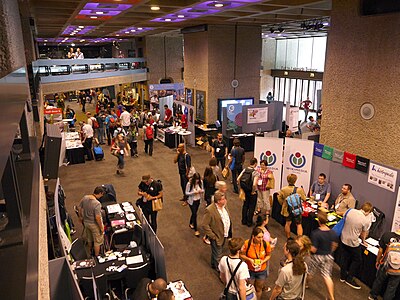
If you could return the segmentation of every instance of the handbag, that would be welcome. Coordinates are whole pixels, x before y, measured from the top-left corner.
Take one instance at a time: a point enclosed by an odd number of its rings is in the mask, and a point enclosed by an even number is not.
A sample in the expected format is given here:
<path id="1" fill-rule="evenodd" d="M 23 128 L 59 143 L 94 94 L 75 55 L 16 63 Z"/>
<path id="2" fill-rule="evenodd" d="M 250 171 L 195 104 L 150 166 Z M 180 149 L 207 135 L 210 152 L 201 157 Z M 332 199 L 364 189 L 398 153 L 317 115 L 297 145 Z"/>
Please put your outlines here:
<path id="1" fill-rule="evenodd" d="M 245 193 L 243 189 L 241 188 L 240 187 L 239 195 L 239 199 L 243 201 L 245 201 Z"/>
<path id="2" fill-rule="evenodd" d="M 338 237 L 340 237 L 344 227 L 346 218 L 348 213 L 351 209 L 348 209 L 341 220 L 331 229 L 336 233 Z"/>
<path id="3" fill-rule="evenodd" d="M 229 175 L 229 169 L 227 166 L 222 170 L 221 174 L 222 172 L 222 177 L 225 179 L 227 179 Z"/>
<path id="4" fill-rule="evenodd" d="M 234 270 L 233 274 L 230 268 L 228 257 L 226 257 L 227 264 L 229 271 L 231 275 L 231 277 L 222 294 L 220 295 L 219 300 L 223 300 L 227 299 L 227 294 L 228 296 L 230 285 L 231 287 L 232 281 L 235 285 L 236 289 L 237 289 L 236 284 L 234 281 L 234 278 L 242 262 L 243 261 L 240 261 Z"/>
<path id="5" fill-rule="evenodd" d="M 275 188 L 275 181 L 274 177 L 270 178 L 269 177 L 267 183 L 266 188 L 268 190 L 270 190 Z M 273 174 L 271 175 L 273 176 Z"/>
<path id="6" fill-rule="evenodd" d="M 163 202 L 161 197 L 159 198 L 154 199 L 156 200 L 152 200 L 152 210 L 154 211 L 158 211 L 162 210 L 163 206 Z"/>

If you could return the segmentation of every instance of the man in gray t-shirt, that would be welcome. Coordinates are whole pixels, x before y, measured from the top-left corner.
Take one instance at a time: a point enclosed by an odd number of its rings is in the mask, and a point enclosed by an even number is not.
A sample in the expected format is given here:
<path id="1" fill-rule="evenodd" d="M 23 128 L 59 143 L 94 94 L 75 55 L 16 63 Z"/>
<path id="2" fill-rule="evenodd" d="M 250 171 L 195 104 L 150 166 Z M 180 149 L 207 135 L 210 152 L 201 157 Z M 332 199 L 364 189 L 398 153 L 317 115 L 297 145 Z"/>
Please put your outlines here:
<path id="1" fill-rule="evenodd" d="M 101 204 L 98 200 L 105 194 L 105 189 L 101 186 L 97 186 L 92 195 L 85 195 L 82 199 L 79 204 L 79 217 L 80 221 L 84 224 L 84 234 L 86 238 L 89 245 L 89 253 L 91 253 L 94 247 L 94 253 L 97 257 L 99 255 L 101 246 L 104 242 L 104 227 L 101 215 Z"/>
<path id="2" fill-rule="evenodd" d="M 359 270 L 361 263 L 361 248 L 359 238 L 360 237 L 364 245 L 371 219 L 368 216 L 371 212 L 373 208 L 372 203 L 367 202 L 362 205 L 361 210 L 352 209 L 347 212 L 345 223 L 341 236 L 341 241 L 340 245 L 341 251 L 341 261 L 340 266 L 341 270 L 340 281 L 345 283 L 355 289 L 360 289 L 361 287 L 354 281 L 354 276 Z"/>

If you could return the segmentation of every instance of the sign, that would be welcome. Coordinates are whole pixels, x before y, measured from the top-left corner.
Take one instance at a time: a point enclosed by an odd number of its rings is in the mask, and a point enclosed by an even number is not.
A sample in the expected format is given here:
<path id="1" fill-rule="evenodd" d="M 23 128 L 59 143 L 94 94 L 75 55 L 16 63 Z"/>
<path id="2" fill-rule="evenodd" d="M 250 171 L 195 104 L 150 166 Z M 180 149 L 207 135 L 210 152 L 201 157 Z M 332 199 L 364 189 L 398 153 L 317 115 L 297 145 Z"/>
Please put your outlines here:
<path id="1" fill-rule="evenodd" d="M 283 139 L 270 137 L 255 137 L 255 144 L 254 157 L 258 158 L 259 163 L 262 160 L 266 160 L 268 164 L 268 169 L 273 172 L 275 180 L 275 188 L 270 191 L 272 196 L 274 192 L 280 191 L 281 185 L 282 161 L 283 143 Z"/>
<path id="2" fill-rule="evenodd" d="M 370 183 L 393 192 L 395 192 L 396 183 L 397 177 L 397 171 L 382 166 L 371 162 L 369 166 L 368 181 Z"/>
<path id="3" fill-rule="evenodd" d="M 343 166 L 354 169 L 356 164 L 356 155 L 352 154 L 348 152 L 344 152 L 342 164 Z"/>
<path id="4" fill-rule="evenodd" d="M 293 132 L 293 133 L 298 131 L 299 112 L 299 107 L 290 107 L 290 103 L 286 103 L 286 125 L 290 128 L 287 128 Z"/>
<path id="5" fill-rule="evenodd" d="M 332 160 L 333 154 L 333 148 L 325 145 L 324 146 L 322 157 L 323 158 L 328 160 Z"/>
<path id="6" fill-rule="evenodd" d="M 289 174 L 296 174 L 298 178 L 296 184 L 296 186 L 303 188 L 306 194 L 308 192 L 309 188 L 311 174 L 314 145 L 314 141 L 295 139 L 286 139 L 285 144 L 284 154 L 283 173 L 283 186 L 287 185 L 286 179 Z"/>
<path id="7" fill-rule="evenodd" d="M 314 144 L 314 155 L 320 157 L 322 157 L 323 153 L 324 146 L 323 144 L 315 143 Z"/>
<path id="8" fill-rule="evenodd" d="M 400 228 L 400 186 L 398 189 L 396 204 L 394 212 L 393 220 L 392 225 L 391 231 L 393 232 L 399 230 Z"/>
<path id="9" fill-rule="evenodd" d="M 249 124 L 264 123 L 268 121 L 268 107 L 263 107 L 259 108 L 248 108 L 247 113 L 247 123 Z"/>
<path id="10" fill-rule="evenodd" d="M 365 173 L 367 174 L 370 161 L 369 159 L 360 156 L 356 156 L 356 162 L 355 169 L 356 169 Z"/>
<path id="11" fill-rule="evenodd" d="M 340 150 L 334 149 L 333 151 L 333 155 L 332 160 L 333 162 L 342 163 L 343 161 L 344 152 Z"/>
<path id="12" fill-rule="evenodd" d="M 51 108 L 47 108 L 44 110 L 44 114 L 62 114 L 62 110 L 61 108 L 49 107 Z"/>

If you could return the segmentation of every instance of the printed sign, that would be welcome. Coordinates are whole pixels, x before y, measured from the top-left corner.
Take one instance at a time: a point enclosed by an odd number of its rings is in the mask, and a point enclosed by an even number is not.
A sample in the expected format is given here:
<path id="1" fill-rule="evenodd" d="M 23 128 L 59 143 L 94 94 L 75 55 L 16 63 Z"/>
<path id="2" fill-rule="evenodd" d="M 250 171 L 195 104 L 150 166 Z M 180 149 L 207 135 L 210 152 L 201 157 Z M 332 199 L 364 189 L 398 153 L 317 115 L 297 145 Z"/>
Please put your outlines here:
<path id="1" fill-rule="evenodd" d="M 343 161 L 344 152 L 340 150 L 334 149 L 333 154 L 332 162 L 333 160 L 333 162 L 342 163 Z"/>
<path id="2" fill-rule="evenodd" d="M 299 112 L 299 107 L 290 107 L 289 103 L 286 103 L 286 108 L 290 108 L 288 109 L 286 109 L 286 125 L 290 127 L 288 129 L 292 131 L 293 133 L 298 131 Z"/>
<path id="3" fill-rule="evenodd" d="M 365 173 L 367 174 L 370 161 L 369 159 L 360 156 L 356 156 L 356 164 L 355 169 L 356 169 Z"/>
<path id="4" fill-rule="evenodd" d="M 323 144 L 315 143 L 314 144 L 314 155 L 320 157 L 322 157 L 323 153 L 324 146 Z"/>
<path id="5" fill-rule="evenodd" d="M 394 212 L 393 220 L 392 224 L 392 228 L 391 230 L 392 232 L 396 231 L 400 229 L 400 186 L 398 189 L 396 204 Z"/>
<path id="6" fill-rule="evenodd" d="M 52 108 L 47 108 L 44 110 L 44 114 L 62 114 L 62 109 L 60 108 L 50 107 Z"/>
<path id="7" fill-rule="evenodd" d="M 324 146 L 322 157 L 323 158 L 328 160 L 332 160 L 333 154 L 333 148 L 325 145 Z"/>
<path id="8" fill-rule="evenodd" d="M 286 179 L 289 174 L 296 174 L 298 178 L 296 184 L 296 186 L 304 188 L 305 193 L 307 193 L 309 189 L 310 180 L 312 164 L 314 145 L 314 141 L 295 139 L 286 139 L 284 152 L 283 179 L 283 186 L 287 185 Z"/>
<path id="9" fill-rule="evenodd" d="M 249 124 L 264 123 L 268 121 L 268 107 L 263 107 L 259 108 L 248 108 L 247 113 L 247 123 Z"/>
<path id="10" fill-rule="evenodd" d="M 349 168 L 353 168 L 354 170 L 356 163 L 356 155 L 352 154 L 348 152 L 344 152 L 343 158 L 342 165 Z"/>
<path id="11" fill-rule="evenodd" d="M 397 171 L 382 166 L 371 162 L 369 166 L 368 181 L 370 183 L 393 192 L 395 192 L 396 183 L 397 177 Z"/>
<path id="12" fill-rule="evenodd" d="M 275 180 L 275 188 L 270 191 L 271 195 L 275 192 L 279 191 L 281 187 L 282 158 L 283 144 L 283 139 L 276 138 L 270 137 L 255 137 L 255 144 L 254 157 L 258 158 L 259 163 L 262 160 L 266 160 L 268 164 L 268 169 L 273 172 Z"/>

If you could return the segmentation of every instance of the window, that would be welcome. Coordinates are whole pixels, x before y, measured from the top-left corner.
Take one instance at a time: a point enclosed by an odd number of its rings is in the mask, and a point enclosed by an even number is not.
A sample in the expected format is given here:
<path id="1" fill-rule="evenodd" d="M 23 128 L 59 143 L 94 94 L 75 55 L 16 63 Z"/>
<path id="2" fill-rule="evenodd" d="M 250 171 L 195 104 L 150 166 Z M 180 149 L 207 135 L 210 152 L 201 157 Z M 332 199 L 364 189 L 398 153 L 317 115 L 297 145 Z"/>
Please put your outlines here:
<path id="1" fill-rule="evenodd" d="M 312 55 L 313 47 L 313 39 L 311 38 L 300 38 L 299 41 L 298 59 L 298 63 L 297 67 L 300 68 L 304 68 L 304 70 L 307 68 L 311 68 Z"/>
<path id="2" fill-rule="evenodd" d="M 286 67 L 286 61 L 285 63 L 286 57 L 286 48 L 287 40 L 277 40 L 276 47 L 276 51 L 275 68 L 278 69 L 285 69 Z"/>
<path id="3" fill-rule="evenodd" d="M 295 105 L 296 89 L 296 79 L 290 79 L 290 93 L 289 95 L 290 105 Z"/>
<path id="4" fill-rule="evenodd" d="M 298 52 L 298 39 L 289 39 L 287 40 L 286 57 L 286 69 L 293 68 L 297 68 L 298 64 L 297 56 Z"/>

